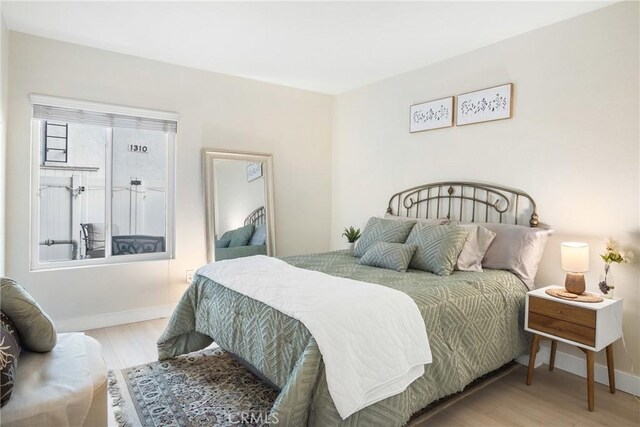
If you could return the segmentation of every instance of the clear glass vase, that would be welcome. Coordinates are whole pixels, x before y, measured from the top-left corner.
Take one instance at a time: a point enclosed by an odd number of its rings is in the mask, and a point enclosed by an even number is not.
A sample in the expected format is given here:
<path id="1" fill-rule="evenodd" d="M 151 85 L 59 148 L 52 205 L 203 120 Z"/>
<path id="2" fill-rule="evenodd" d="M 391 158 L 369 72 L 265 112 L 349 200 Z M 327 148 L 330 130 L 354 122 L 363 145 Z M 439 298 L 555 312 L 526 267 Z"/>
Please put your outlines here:
<path id="1" fill-rule="evenodd" d="M 603 297 L 611 299 L 614 298 L 615 284 L 614 278 L 610 270 L 611 264 L 609 263 L 605 263 L 604 268 L 604 272 L 600 276 L 598 285 Z"/>

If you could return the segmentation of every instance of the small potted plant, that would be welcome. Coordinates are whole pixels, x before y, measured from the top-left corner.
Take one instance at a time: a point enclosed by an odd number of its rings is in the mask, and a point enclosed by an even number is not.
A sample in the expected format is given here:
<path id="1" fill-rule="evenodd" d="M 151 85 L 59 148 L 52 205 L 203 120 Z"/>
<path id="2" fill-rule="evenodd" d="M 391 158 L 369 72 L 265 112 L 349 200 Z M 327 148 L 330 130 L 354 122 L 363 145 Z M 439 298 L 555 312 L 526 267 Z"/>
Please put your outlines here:
<path id="1" fill-rule="evenodd" d="M 599 255 L 605 263 L 604 268 L 604 272 L 600 276 L 598 285 L 600 290 L 605 298 L 613 298 L 614 290 L 615 289 L 613 277 L 610 271 L 611 263 L 629 263 L 633 261 L 633 253 L 630 251 L 626 252 L 618 248 L 618 245 L 616 241 L 610 238 L 606 238 L 605 243 L 606 245 L 604 253 Z"/>
<path id="2" fill-rule="evenodd" d="M 354 245 L 355 247 L 355 242 L 360 238 L 361 234 L 360 229 L 357 229 L 352 226 L 351 227 L 345 228 L 343 233 L 342 236 L 346 237 L 348 240 L 348 247 L 351 253 L 353 253 Z"/>

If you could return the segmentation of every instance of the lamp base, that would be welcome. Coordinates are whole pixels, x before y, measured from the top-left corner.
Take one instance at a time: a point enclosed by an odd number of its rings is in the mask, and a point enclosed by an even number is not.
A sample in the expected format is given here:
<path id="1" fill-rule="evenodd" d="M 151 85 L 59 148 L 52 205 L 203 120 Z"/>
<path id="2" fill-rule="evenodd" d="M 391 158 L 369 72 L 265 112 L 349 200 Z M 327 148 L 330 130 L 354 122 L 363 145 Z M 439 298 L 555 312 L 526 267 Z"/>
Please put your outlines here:
<path id="1" fill-rule="evenodd" d="M 579 295 L 585 292 L 586 286 L 584 276 L 582 273 L 567 273 L 565 280 L 565 288 L 568 292 L 573 293 Z"/>

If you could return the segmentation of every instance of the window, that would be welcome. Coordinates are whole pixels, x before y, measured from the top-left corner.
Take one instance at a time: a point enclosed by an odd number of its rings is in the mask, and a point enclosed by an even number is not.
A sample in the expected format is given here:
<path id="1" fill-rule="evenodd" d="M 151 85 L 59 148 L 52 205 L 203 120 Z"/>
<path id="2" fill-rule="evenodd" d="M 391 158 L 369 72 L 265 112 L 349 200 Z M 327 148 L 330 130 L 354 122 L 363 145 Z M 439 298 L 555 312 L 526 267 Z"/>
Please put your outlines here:
<path id="1" fill-rule="evenodd" d="M 173 220 L 175 143 L 177 127 L 177 114 L 164 112 L 33 95 L 31 101 L 33 105 L 32 136 L 33 157 L 32 176 L 33 184 L 31 249 L 32 269 L 42 269 L 145 260 L 173 258 Z"/>

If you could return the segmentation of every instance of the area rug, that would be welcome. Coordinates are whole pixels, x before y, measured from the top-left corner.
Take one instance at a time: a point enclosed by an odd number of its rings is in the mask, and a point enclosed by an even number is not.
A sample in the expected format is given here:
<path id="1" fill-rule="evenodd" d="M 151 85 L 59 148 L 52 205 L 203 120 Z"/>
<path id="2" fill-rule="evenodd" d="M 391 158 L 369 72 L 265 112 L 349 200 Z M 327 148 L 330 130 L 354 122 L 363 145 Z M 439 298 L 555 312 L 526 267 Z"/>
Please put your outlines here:
<path id="1" fill-rule="evenodd" d="M 279 392 L 266 384 L 226 352 L 218 348 L 181 356 L 161 362 L 154 362 L 122 370 L 109 372 L 109 392 L 113 401 L 115 419 L 120 427 L 229 426 L 256 426 L 267 425 L 269 412 Z"/>
<path id="2" fill-rule="evenodd" d="M 227 427 L 268 425 L 270 411 L 279 393 L 253 374 L 244 366 L 222 349 L 216 348 L 181 356 L 161 362 L 154 362 L 109 373 L 109 392 L 113 401 L 115 419 L 120 427 L 171 427 L 214 426 Z M 517 365 L 513 362 L 477 379 L 466 387 L 464 391 L 436 401 L 414 415 L 407 425 L 418 426 L 426 422 L 429 418 L 452 404 L 477 391 L 516 369 Z"/>

